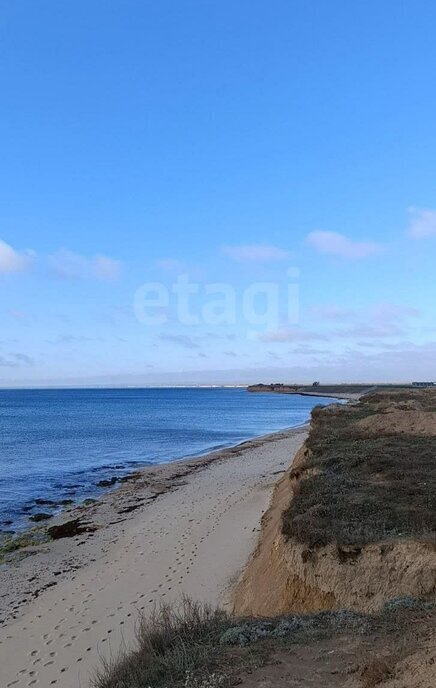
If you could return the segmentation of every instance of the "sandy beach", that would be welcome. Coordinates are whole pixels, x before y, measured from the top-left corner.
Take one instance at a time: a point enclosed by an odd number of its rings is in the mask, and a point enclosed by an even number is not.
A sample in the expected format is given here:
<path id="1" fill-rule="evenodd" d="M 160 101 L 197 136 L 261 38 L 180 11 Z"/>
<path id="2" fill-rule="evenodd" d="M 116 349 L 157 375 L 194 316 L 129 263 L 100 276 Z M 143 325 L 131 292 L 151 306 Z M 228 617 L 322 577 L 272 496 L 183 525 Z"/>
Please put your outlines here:
<path id="1" fill-rule="evenodd" d="M 182 595 L 224 606 L 229 603 L 230 592 L 255 546 L 262 516 L 269 504 L 274 484 L 291 462 L 308 433 L 305 427 L 270 435 L 197 459 L 190 459 L 145 470 L 117 490 L 104 496 L 97 504 L 64 512 L 58 523 L 78 517 L 96 530 L 16 552 L 10 563 L 0 565 L 0 684 L 2 688 L 57 685 L 63 688 L 88 688 L 91 674 L 102 658 L 117 654 L 121 647 L 132 640 L 135 620 L 139 612 L 150 610 L 159 602 L 179 599 Z"/>

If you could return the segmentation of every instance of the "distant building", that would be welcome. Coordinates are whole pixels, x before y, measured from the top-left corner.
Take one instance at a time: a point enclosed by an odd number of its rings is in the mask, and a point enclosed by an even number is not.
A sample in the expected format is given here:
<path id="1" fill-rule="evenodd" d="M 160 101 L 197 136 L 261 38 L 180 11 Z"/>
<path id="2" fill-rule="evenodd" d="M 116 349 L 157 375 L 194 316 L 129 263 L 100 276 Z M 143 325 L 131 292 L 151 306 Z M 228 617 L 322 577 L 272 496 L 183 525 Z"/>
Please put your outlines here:
<path id="1" fill-rule="evenodd" d="M 412 385 L 414 387 L 431 387 L 435 386 L 435 382 L 413 382 Z"/>

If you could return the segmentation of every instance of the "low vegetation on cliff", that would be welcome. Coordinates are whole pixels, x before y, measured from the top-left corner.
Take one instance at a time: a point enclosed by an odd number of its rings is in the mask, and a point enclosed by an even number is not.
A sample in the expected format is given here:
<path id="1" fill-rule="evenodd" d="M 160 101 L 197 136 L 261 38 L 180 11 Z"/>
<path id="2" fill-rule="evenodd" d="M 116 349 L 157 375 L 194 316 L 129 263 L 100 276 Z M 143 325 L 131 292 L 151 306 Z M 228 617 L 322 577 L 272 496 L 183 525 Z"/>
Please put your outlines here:
<path id="1" fill-rule="evenodd" d="M 305 460 L 289 474 L 295 482 L 292 499 L 283 516 L 283 534 L 305 544 L 312 548 L 334 543 L 347 546 L 359 546 L 399 537 L 436 542 L 436 443 L 435 424 L 436 392 L 432 390 L 422 391 L 405 390 L 370 394 L 357 404 L 314 409 Z M 429 421 L 429 433 L 413 434 L 417 428 L 425 428 L 426 416 Z M 376 432 L 372 432 L 372 425 L 376 425 Z"/>
<path id="2" fill-rule="evenodd" d="M 302 615 L 287 615 L 267 619 L 245 618 L 241 619 L 185 599 L 178 607 L 163 606 L 149 618 L 141 617 L 138 624 L 136 648 L 107 663 L 95 674 L 91 688 L 231 688 L 236 685 L 242 688 L 261 688 L 267 686 L 287 688 L 291 685 L 302 688 L 320 684 L 327 688 L 374 688 L 382 685 L 386 688 L 427 687 L 428 666 L 432 666 L 431 636 L 436 620 L 435 605 L 410 598 L 395 598 L 387 602 L 378 614 L 370 615 L 344 610 Z M 396 682 L 396 675 L 401 675 L 406 683 Z M 416 652 L 422 665 L 417 667 Z M 412 675 L 419 682 L 408 682 Z"/>

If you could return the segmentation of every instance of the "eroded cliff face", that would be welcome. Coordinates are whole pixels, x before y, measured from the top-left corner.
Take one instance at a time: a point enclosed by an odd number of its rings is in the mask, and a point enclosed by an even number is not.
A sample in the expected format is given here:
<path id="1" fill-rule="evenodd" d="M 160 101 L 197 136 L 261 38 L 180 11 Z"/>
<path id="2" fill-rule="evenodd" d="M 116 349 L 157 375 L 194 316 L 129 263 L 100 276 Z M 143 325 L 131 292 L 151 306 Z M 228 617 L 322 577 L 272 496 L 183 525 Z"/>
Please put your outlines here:
<path id="1" fill-rule="evenodd" d="M 286 542 L 281 530 L 281 522 L 282 514 L 292 496 L 293 481 L 290 480 L 290 468 L 277 484 L 274 491 L 270 507 L 263 517 L 260 537 L 257 547 L 239 581 L 234 594 L 234 610 L 237 615 L 274 616 L 291 610 L 298 612 L 307 611 L 310 599 L 315 608 L 320 610 L 335 608 L 335 601 L 332 595 L 321 590 L 319 586 L 312 586 L 304 576 L 299 575 L 297 568 L 288 566 L 288 556 L 293 553 L 294 547 Z M 304 460 L 306 450 L 304 445 L 297 454 L 293 464 L 294 469 Z M 302 548 L 296 545 L 295 552 Z"/>
<path id="2" fill-rule="evenodd" d="M 273 616 L 288 612 L 302 613 L 345 608 L 368 612 L 378 610 L 389 597 L 412 596 L 436 600 L 436 550 L 434 534 L 424 533 L 419 537 L 389 537 L 361 545 L 338 545 L 335 541 L 320 547 L 311 547 L 293 537 L 286 537 L 282 532 L 282 514 L 298 491 L 300 480 L 307 480 L 317 469 L 309 464 L 311 452 L 305 444 L 298 453 L 292 466 L 276 485 L 270 507 L 264 516 L 258 545 L 239 581 L 234 593 L 234 612 L 239 615 Z M 412 411 L 408 423 L 415 428 L 417 419 Z M 375 424 L 379 432 L 383 422 L 374 414 Z M 431 432 L 436 434 L 435 426 L 431 424 Z"/>

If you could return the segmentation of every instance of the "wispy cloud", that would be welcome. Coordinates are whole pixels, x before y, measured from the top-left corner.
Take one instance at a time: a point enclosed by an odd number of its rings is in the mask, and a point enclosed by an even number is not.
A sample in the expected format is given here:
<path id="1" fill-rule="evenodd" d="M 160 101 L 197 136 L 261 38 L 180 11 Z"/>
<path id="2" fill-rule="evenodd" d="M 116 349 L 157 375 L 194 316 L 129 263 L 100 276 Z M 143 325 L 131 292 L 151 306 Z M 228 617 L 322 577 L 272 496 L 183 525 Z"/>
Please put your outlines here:
<path id="1" fill-rule="evenodd" d="M 55 274 L 64 279 L 74 280 L 83 279 L 94 279 L 104 281 L 112 281 L 118 278 L 120 274 L 121 266 L 120 262 L 104 255 L 97 255 L 93 257 L 87 257 L 73 252 L 66 249 L 61 249 L 55 254 L 49 256 L 48 260 L 50 268 Z"/>
<path id="2" fill-rule="evenodd" d="M 186 335 L 176 334 L 168 334 L 164 333 L 159 336 L 159 338 L 161 341 L 173 343 L 187 349 L 196 349 L 200 348 L 199 344 L 190 337 Z"/>
<path id="3" fill-rule="evenodd" d="M 8 315 L 15 320 L 21 321 L 26 320 L 30 317 L 28 312 L 27 314 L 27 312 L 15 309 L 9 309 L 8 311 Z"/>
<path id="4" fill-rule="evenodd" d="M 414 207 L 410 207 L 408 211 L 410 218 L 410 223 L 408 229 L 409 236 L 415 239 L 424 239 L 436 235 L 436 211 L 428 209 L 421 209 Z"/>
<path id="5" fill-rule="evenodd" d="M 342 234 L 336 232 L 322 231 L 313 231 L 306 238 L 306 243 L 320 253 L 332 255 L 347 259 L 362 259 L 380 253 L 383 249 L 382 245 L 374 242 L 362 241 L 356 241 Z"/>
<path id="6" fill-rule="evenodd" d="M 65 334 L 60 336 L 53 340 L 47 340 L 47 343 L 58 345 L 61 344 L 68 344 L 66 345 L 81 343 L 101 342 L 104 340 L 100 337 L 92 337 L 81 335 Z"/>
<path id="7" fill-rule="evenodd" d="M 409 319 L 419 316 L 418 309 L 405 305 L 390 303 L 378 303 L 368 310 L 366 316 L 366 321 L 354 326 L 349 329 L 343 330 L 336 334 L 347 337 L 368 338 L 387 338 L 402 335 Z"/>
<path id="8" fill-rule="evenodd" d="M 334 304 L 322 304 L 311 307 L 310 312 L 311 314 L 320 319 L 329 320 L 341 320 L 349 318 L 353 316 L 354 311 Z"/>
<path id="9" fill-rule="evenodd" d="M 363 338 L 379 338 L 397 336 L 402 335 L 404 331 L 400 325 L 392 322 L 380 322 L 376 323 L 361 324 L 346 330 L 342 331 L 338 334 L 345 336 Z"/>
<path id="10" fill-rule="evenodd" d="M 268 343 L 275 343 L 296 342 L 326 339 L 323 335 L 317 333 L 311 332 L 296 328 L 284 328 L 273 331 L 259 334 L 258 339 L 263 342 Z"/>
<path id="11" fill-rule="evenodd" d="M 267 244 L 254 244 L 250 245 L 226 245 L 222 247 L 222 252 L 237 262 L 269 262 L 285 260 L 289 258 L 289 253 L 285 250 L 275 246 Z"/>
<path id="12" fill-rule="evenodd" d="M 419 309 L 405 305 L 404 305 L 385 302 L 374 305 L 370 311 L 370 315 L 376 319 L 387 321 L 396 321 L 418 316 L 419 314 Z"/>
<path id="13" fill-rule="evenodd" d="M 267 353 L 269 357 L 270 358 L 274 360 L 278 360 L 278 361 L 282 360 L 282 357 L 277 354 L 277 353 L 272 351 L 268 351 Z"/>
<path id="14" fill-rule="evenodd" d="M 318 355 L 322 355 L 331 353 L 330 349 L 326 349 L 316 348 L 306 344 L 300 344 L 295 347 L 289 351 L 289 355 L 311 355 L 309 356 Z"/>
<path id="15" fill-rule="evenodd" d="M 25 354 L 21 353 L 9 353 L 5 355 L 0 355 L 0 367 L 10 367 L 14 368 L 24 366 L 28 367 L 34 365 L 34 360 L 29 356 Z"/>
<path id="16" fill-rule="evenodd" d="M 0 273 L 9 273 L 20 272 L 28 268 L 33 260 L 34 254 L 30 251 L 18 251 L 10 245 L 2 240 L 0 240 Z"/>

